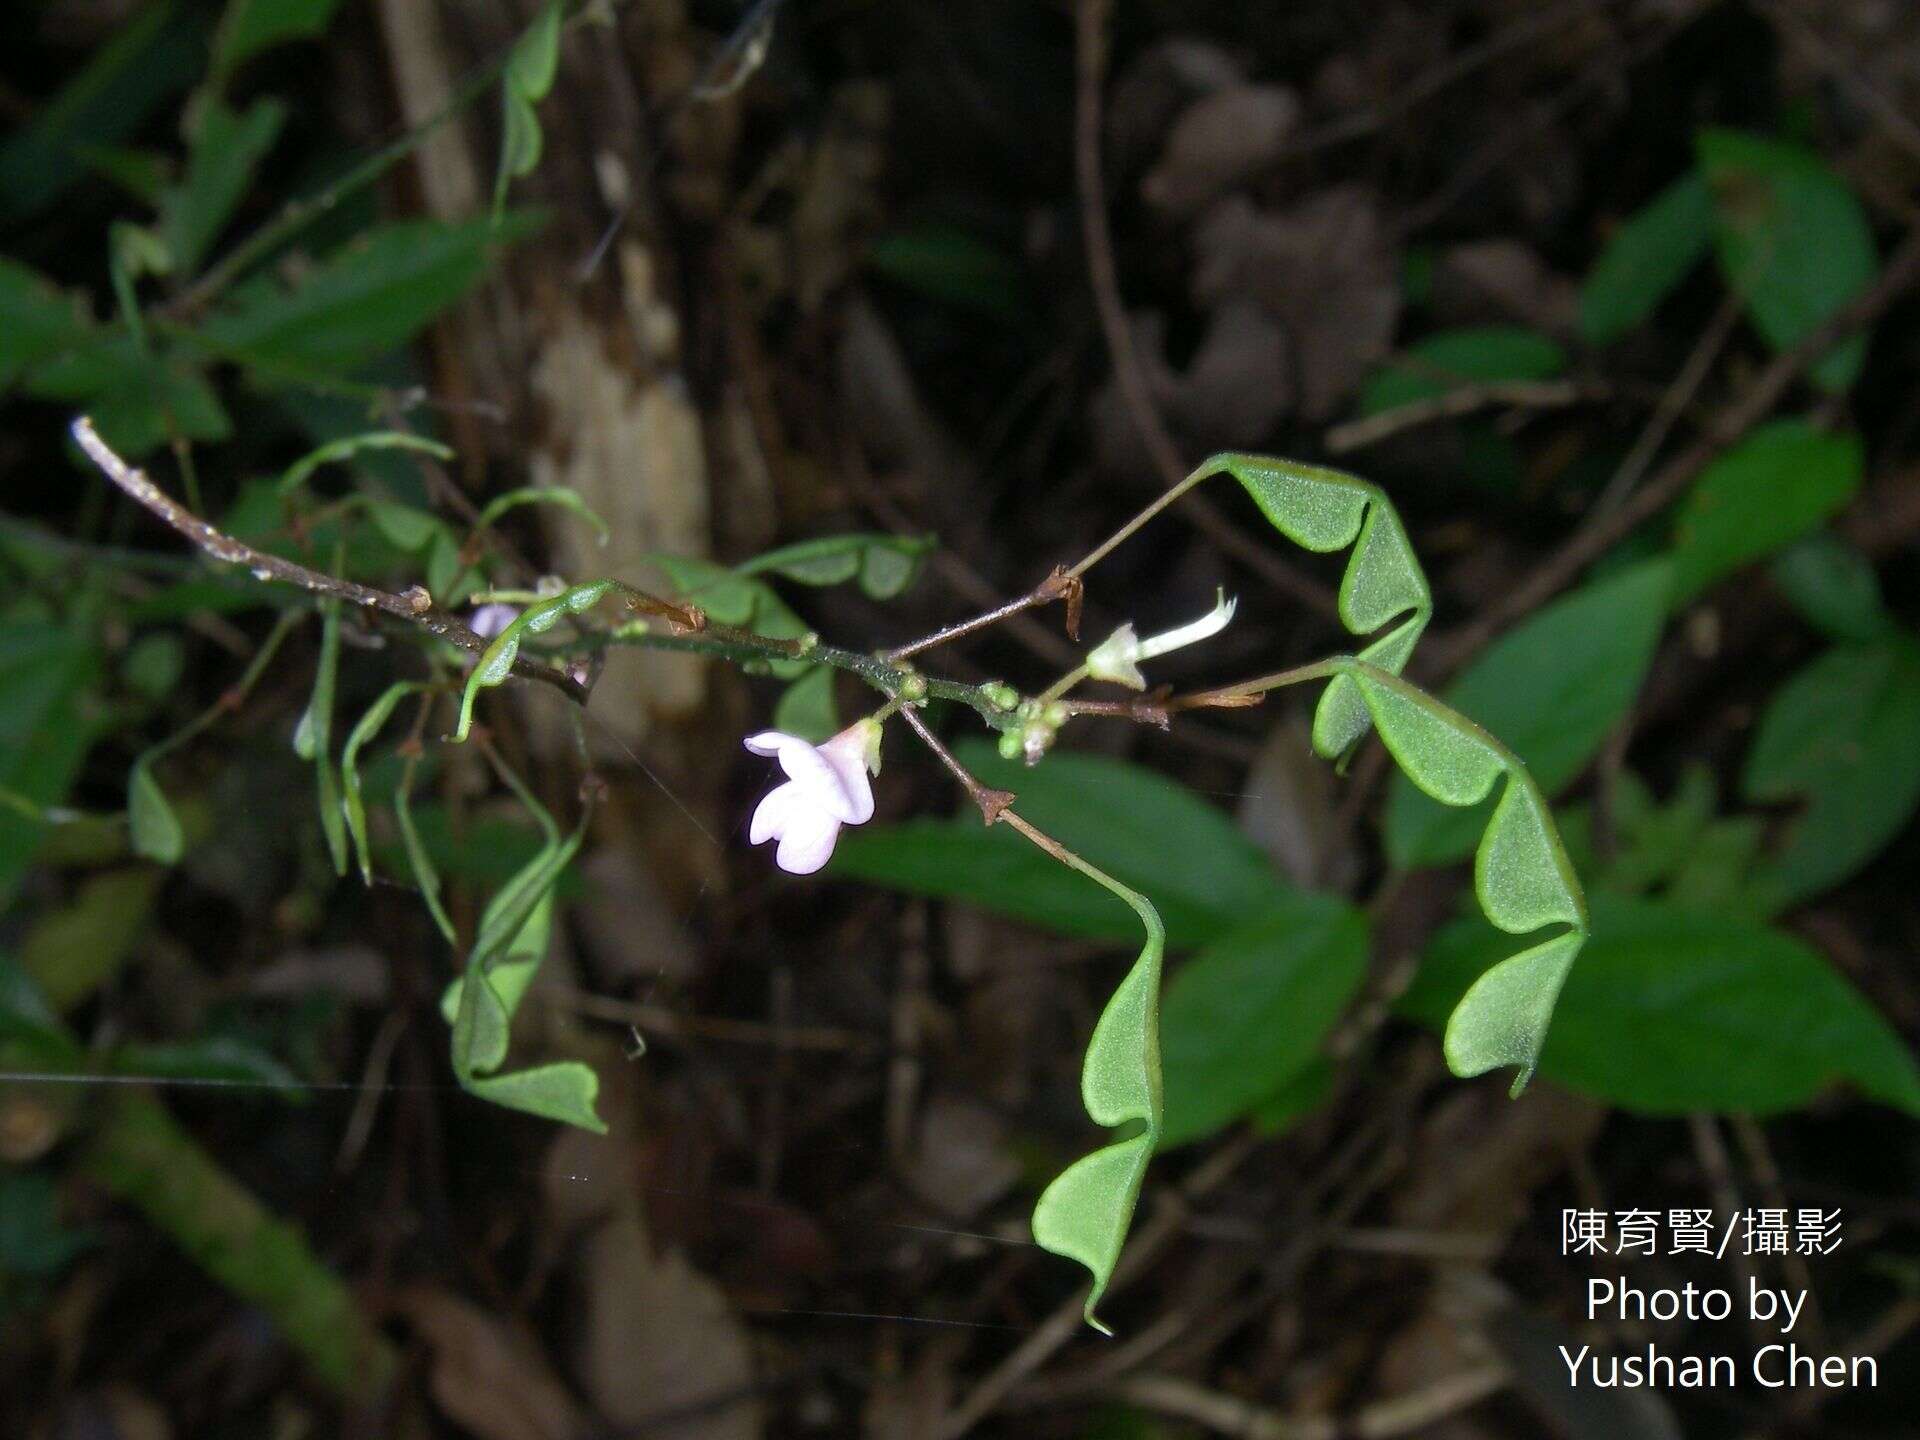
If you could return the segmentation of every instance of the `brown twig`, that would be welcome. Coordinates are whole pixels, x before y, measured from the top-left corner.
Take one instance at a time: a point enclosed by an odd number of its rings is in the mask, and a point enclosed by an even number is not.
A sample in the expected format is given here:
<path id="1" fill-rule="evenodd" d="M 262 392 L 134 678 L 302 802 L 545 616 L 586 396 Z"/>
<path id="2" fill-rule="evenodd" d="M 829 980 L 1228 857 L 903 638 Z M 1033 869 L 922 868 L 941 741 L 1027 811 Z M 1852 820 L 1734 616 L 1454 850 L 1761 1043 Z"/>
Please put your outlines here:
<path id="1" fill-rule="evenodd" d="M 1017 797 L 1012 793 L 987 787 L 973 776 L 932 732 L 913 705 L 907 705 L 899 712 L 920 738 L 963 787 L 980 811 L 984 824 L 991 825 L 1003 818 Z"/>
<path id="2" fill-rule="evenodd" d="M 1727 448 L 1767 417 L 1807 367 L 1842 339 L 1868 323 L 1920 281 L 1920 229 L 1903 239 L 1874 284 L 1827 322 L 1775 358 L 1721 416 L 1714 427 L 1662 467 L 1643 487 L 1606 514 L 1594 515 L 1530 575 L 1472 621 L 1432 644 L 1424 653 L 1424 671 L 1431 677 L 1445 676 L 1460 667 L 1503 629 L 1548 601 L 1611 546 L 1676 498 Z"/>
<path id="3" fill-rule="evenodd" d="M 1105 34 L 1112 0 L 1080 0 L 1077 11 L 1075 159 L 1084 245 L 1098 317 L 1125 404 L 1164 486 L 1170 489 L 1185 481 L 1188 469 L 1153 400 L 1124 311 L 1107 220 L 1107 199 L 1101 161 L 1102 89 L 1106 69 Z M 1335 594 L 1243 533 L 1204 497 L 1188 494 L 1181 501 L 1181 514 L 1215 544 L 1276 588 L 1324 615 L 1338 616 Z"/>
<path id="4" fill-rule="evenodd" d="M 142 470 L 128 464 L 98 434 L 89 416 L 77 417 L 69 429 L 77 445 L 117 487 L 217 561 L 247 567 L 256 580 L 280 582 L 393 616 L 476 655 L 486 650 L 489 642 L 447 612 L 437 609 L 428 590 L 417 584 L 397 594 L 326 574 L 245 544 L 198 517 L 163 492 Z M 513 674 L 554 686 L 584 706 L 588 689 L 565 673 L 525 660 L 515 660 Z"/>
<path id="5" fill-rule="evenodd" d="M 1069 574 L 1064 568 L 1057 566 L 1044 580 L 1025 595 L 887 652 L 884 659 L 893 663 L 1004 621 L 1029 609 L 1064 599 L 1067 606 L 1066 630 L 1076 639 L 1083 587 L 1078 578 Z"/>
<path id="6" fill-rule="evenodd" d="M 1594 387 L 1567 380 L 1545 381 L 1494 382 L 1460 385 L 1441 394 L 1412 401 L 1367 417 L 1329 428 L 1324 439 L 1329 453 L 1340 454 L 1373 445 L 1406 430 L 1448 418 L 1455 418 L 1489 406 L 1502 405 L 1533 410 L 1565 407 L 1599 396 Z"/>

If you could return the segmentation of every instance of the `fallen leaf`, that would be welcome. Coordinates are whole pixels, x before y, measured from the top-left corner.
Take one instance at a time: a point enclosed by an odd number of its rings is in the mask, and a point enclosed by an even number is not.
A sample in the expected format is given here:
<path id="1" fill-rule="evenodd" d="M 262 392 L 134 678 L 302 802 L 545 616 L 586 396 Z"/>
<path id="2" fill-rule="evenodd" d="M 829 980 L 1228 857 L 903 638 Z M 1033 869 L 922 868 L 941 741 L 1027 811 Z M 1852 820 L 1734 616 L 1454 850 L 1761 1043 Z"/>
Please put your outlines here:
<path id="1" fill-rule="evenodd" d="M 601 1414 L 617 1426 L 638 1428 L 671 1415 L 685 1416 L 672 1426 L 673 1440 L 758 1440 L 764 1421 L 754 1390 L 754 1372 L 746 1332 L 718 1287 L 676 1250 L 656 1255 L 635 1207 L 625 1207 L 595 1230 L 582 1245 L 577 1273 L 584 1288 L 583 1331 L 576 1359 L 578 1378 Z"/>
<path id="2" fill-rule="evenodd" d="M 398 1297 L 395 1308 L 410 1321 L 433 1353 L 429 1387 L 436 1403 L 445 1414 L 479 1440 L 569 1440 L 583 1431 L 583 1418 L 577 1405 L 549 1368 L 534 1343 L 505 1318 L 487 1312 L 450 1292 L 422 1286 L 411 1288 Z"/>
<path id="3" fill-rule="evenodd" d="M 1277 160 L 1297 126 L 1302 106 L 1292 90 L 1272 85 L 1240 85 L 1207 94 L 1189 105 L 1171 128 L 1160 161 L 1142 183 L 1142 196 L 1152 205 L 1173 217 L 1189 216 L 1219 196 L 1252 179 Z"/>
<path id="4" fill-rule="evenodd" d="M 907 1185 L 954 1220 L 972 1219 L 1004 1194 L 1019 1180 L 1022 1168 L 1008 1146 L 1005 1125 L 993 1111 L 978 1102 L 951 1096 L 935 1096 L 924 1106 L 915 1140 L 904 1166 Z"/>
<path id="5" fill-rule="evenodd" d="M 1194 299 L 1208 311 L 1240 296 L 1258 303 L 1282 325 L 1290 343 L 1300 411 L 1308 420 L 1325 420 L 1338 411 L 1363 378 L 1390 350 L 1401 304 L 1397 254 L 1389 242 L 1377 198 L 1363 186 L 1345 185 L 1326 190 L 1283 212 L 1261 211 L 1242 196 L 1227 197 L 1208 210 L 1195 229 Z"/>

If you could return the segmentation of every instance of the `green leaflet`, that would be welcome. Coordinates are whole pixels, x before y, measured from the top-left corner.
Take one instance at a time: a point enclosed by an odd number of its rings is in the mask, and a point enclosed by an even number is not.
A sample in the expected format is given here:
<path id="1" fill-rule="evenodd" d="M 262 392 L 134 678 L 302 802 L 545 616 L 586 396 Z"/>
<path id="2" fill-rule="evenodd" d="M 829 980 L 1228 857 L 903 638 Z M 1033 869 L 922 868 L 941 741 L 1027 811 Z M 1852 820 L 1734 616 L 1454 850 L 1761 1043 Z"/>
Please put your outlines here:
<path id="1" fill-rule="evenodd" d="M 1778 689 L 1761 715 L 1740 783 L 1746 799 L 1759 803 L 1805 802 L 1786 826 L 1781 842 L 1754 876 L 1753 897 L 1767 914 L 1800 902 L 1847 878 L 1899 833 L 1920 802 L 1920 646 L 1898 628 L 1891 628 L 1874 639 L 1837 645 L 1823 653 Z"/>
<path id="2" fill-rule="evenodd" d="M 358 752 L 384 726 L 399 702 L 409 694 L 425 692 L 435 687 L 423 682 L 398 682 L 387 689 L 364 713 L 351 732 L 342 750 L 340 772 L 346 823 L 365 884 L 372 884 L 372 868 L 362 787 L 358 764 Z"/>
<path id="3" fill-rule="evenodd" d="M 564 486 L 534 486 L 512 490 L 491 500 L 480 513 L 476 521 L 476 529 L 486 529 L 511 510 L 529 504 L 557 505 L 570 511 L 592 527 L 603 545 L 607 542 L 610 532 L 606 523 L 573 488 Z"/>
<path id="4" fill-rule="evenodd" d="M 400 431 L 375 431 L 346 436 L 324 443 L 288 467 L 278 482 L 277 494 L 284 497 L 296 491 L 319 469 L 325 465 L 343 462 L 366 450 L 409 449 L 424 452 L 443 460 L 452 460 L 454 453 L 449 447 L 427 438 Z"/>
<path id="5" fill-rule="evenodd" d="M 473 705 L 479 690 L 502 684 L 510 674 L 524 635 L 544 633 L 565 616 L 581 614 L 590 609 L 615 587 L 615 581 L 603 580 L 575 586 L 550 599 L 528 607 L 488 646 L 470 673 L 463 691 L 457 724 L 452 739 L 464 743 L 470 731 Z"/>
<path id="6" fill-rule="evenodd" d="M 1360 651 L 1357 660 L 1398 675 L 1432 615 L 1432 596 L 1395 509 L 1377 486 L 1335 469 L 1254 455 L 1227 453 L 1203 461 L 1188 483 L 1224 472 L 1238 480 L 1276 529 L 1307 550 L 1324 553 L 1353 545 L 1353 553 L 1337 594 L 1341 620 L 1354 635 L 1372 635 L 1397 620 L 1401 622 Z M 1324 758 L 1345 760 L 1369 727 L 1368 712 L 1351 677 L 1343 673 L 1330 682 L 1316 710 L 1312 732 L 1314 750 Z"/>
<path id="7" fill-rule="evenodd" d="M 151 771 L 150 752 L 136 761 L 129 773 L 128 794 L 128 810 L 131 842 L 134 853 L 164 865 L 175 864 L 184 851 L 184 833 L 178 819 Z"/>
<path id="8" fill-rule="evenodd" d="M 339 784 L 330 750 L 330 742 L 339 653 L 340 600 L 331 599 L 321 603 L 323 623 L 321 647 L 310 704 L 296 727 L 293 744 L 297 754 L 315 763 L 317 800 L 321 824 L 336 874 L 346 874 L 347 856 L 344 817 L 340 802 Z"/>
<path id="9" fill-rule="evenodd" d="M 1582 339 L 1591 345 L 1607 345 L 1645 320 L 1706 254 L 1712 241 L 1712 196 L 1700 172 L 1691 169 L 1618 227 L 1581 286 L 1579 327 Z"/>
<path id="10" fill-rule="evenodd" d="M 1050 1183 L 1037 1202 L 1032 1219 L 1033 1238 L 1042 1247 L 1087 1266 L 1094 1277 L 1082 1312 L 1088 1324 L 1106 1334 L 1113 1332 L 1095 1316 L 1095 1308 L 1107 1288 L 1131 1222 L 1147 1164 L 1159 1138 L 1164 1111 L 1158 1030 L 1158 996 L 1165 944 L 1165 930 L 1151 902 L 1077 857 L 1069 863 L 1134 908 L 1148 934 L 1138 958 L 1104 1009 L 1086 1052 L 1082 1077 L 1083 1103 L 1096 1124 L 1112 1127 L 1139 1122 L 1143 1128 L 1076 1161 Z"/>
<path id="11" fill-rule="evenodd" d="M 1513 934 L 1530 933 L 1550 924 L 1565 924 L 1569 929 L 1491 967 L 1468 988 L 1447 1022 L 1444 1046 L 1450 1069 L 1464 1078 L 1509 1064 L 1520 1067 L 1511 1091 L 1518 1096 L 1535 1069 L 1560 988 L 1590 931 L 1584 897 L 1539 788 L 1517 756 L 1477 725 L 1391 673 L 1360 661 L 1343 659 L 1333 663 L 1350 678 L 1396 762 L 1417 788 L 1450 806 L 1471 806 L 1483 800 L 1503 773 L 1508 781 L 1475 853 L 1474 886 L 1481 909 L 1496 927 Z"/>
<path id="12" fill-rule="evenodd" d="M 503 216 L 508 185 L 512 179 L 528 175 L 537 165 L 543 149 L 543 137 L 535 106 L 550 92 L 557 70 L 562 8 L 559 0 L 551 0 L 520 37 L 508 59 L 503 76 L 503 139 L 493 201 L 493 219 L 497 225 Z"/>
<path id="13" fill-rule="evenodd" d="M 830 586 L 856 579 L 863 592 L 877 601 L 894 598 L 915 580 L 922 559 L 935 546 L 932 536 L 909 537 L 875 534 L 852 534 L 805 541 L 764 553 L 734 567 L 734 574 L 749 575 L 771 572 L 791 581 L 814 586 Z"/>
<path id="14" fill-rule="evenodd" d="M 589 1067 L 577 1061 L 555 1062 L 505 1074 L 496 1073 L 506 1059 L 511 1021 L 545 953 L 554 887 L 585 838 L 586 814 L 577 828 L 563 840 L 550 830 L 548 843 L 488 904 L 462 978 L 448 992 L 442 1007 L 450 1010 L 452 1065 L 460 1085 L 479 1099 L 604 1134 L 607 1128 L 596 1112 L 598 1078 Z M 553 822 L 536 803 L 533 810 L 546 827 Z"/>

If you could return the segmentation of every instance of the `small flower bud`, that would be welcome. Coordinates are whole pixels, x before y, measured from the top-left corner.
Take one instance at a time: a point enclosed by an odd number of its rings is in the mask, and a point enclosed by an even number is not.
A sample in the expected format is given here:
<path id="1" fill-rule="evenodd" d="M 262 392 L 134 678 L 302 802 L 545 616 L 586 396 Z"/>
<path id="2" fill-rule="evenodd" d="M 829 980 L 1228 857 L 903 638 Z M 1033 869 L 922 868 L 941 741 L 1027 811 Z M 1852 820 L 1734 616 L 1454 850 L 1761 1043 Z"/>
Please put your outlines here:
<path id="1" fill-rule="evenodd" d="M 1146 682 L 1137 663 L 1210 638 L 1224 628 L 1231 620 L 1237 605 L 1237 599 L 1229 600 L 1221 590 L 1218 595 L 1215 607 L 1205 615 L 1185 625 L 1141 640 L 1131 622 L 1123 623 L 1086 658 L 1086 671 L 1091 678 L 1109 681 L 1137 690 L 1145 690 Z"/>

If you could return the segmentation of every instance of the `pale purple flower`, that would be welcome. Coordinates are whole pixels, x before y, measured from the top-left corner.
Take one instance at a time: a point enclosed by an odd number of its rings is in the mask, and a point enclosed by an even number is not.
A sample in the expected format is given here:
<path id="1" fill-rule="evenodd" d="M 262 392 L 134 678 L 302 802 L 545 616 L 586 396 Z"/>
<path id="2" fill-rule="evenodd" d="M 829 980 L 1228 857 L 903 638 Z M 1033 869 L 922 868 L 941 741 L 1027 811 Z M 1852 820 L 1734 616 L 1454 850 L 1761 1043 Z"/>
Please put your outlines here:
<path id="1" fill-rule="evenodd" d="M 476 607 L 468 617 L 469 628 L 476 634 L 485 639 L 495 638 L 517 618 L 520 612 L 516 606 L 498 602 L 491 602 Z"/>
<path id="2" fill-rule="evenodd" d="M 868 775 L 879 770 L 878 746 L 881 726 L 870 718 L 859 721 L 818 746 L 796 736 L 774 730 L 747 737 L 743 743 L 753 753 L 777 757 L 788 779 L 763 798 L 752 816 L 749 839 L 754 845 L 777 838 L 776 862 L 781 868 L 793 874 L 810 874 L 822 868 L 831 856 L 841 825 L 865 823 L 875 811 Z"/>

